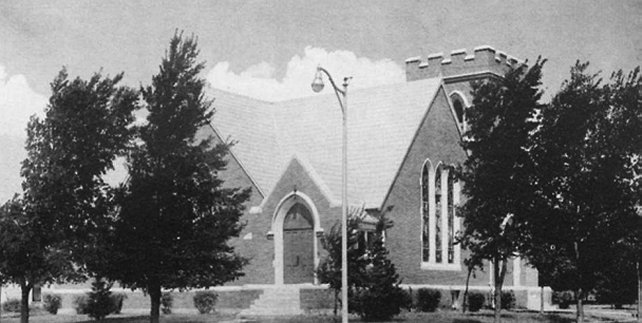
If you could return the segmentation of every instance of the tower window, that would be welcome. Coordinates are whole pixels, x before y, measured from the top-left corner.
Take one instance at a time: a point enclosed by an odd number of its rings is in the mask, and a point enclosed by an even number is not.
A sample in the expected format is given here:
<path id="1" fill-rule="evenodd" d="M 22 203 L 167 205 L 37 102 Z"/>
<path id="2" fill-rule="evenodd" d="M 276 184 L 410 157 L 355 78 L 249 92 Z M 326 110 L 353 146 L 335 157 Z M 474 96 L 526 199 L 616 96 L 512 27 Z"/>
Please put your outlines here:
<path id="1" fill-rule="evenodd" d="M 456 93 L 452 93 L 450 97 L 458 124 L 463 128 L 463 125 L 465 121 L 465 110 L 466 106 L 463 99 L 460 94 Z"/>

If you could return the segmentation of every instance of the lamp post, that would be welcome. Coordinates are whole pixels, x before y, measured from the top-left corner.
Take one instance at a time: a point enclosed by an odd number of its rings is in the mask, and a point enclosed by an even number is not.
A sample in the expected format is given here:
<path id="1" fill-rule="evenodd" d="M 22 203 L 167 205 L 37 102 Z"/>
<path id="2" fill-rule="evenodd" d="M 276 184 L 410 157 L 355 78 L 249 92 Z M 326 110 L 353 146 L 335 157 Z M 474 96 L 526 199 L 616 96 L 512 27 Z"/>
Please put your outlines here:
<path id="1" fill-rule="evenodd" d="M 336 95 L 340 105 L 342 113 L 342 204 L 342 237 L 341 241 L 342 265 L 342 286 L 341 293 L 342 305 L 341 314 L 343 323 L 348 323 L 348 277 L 347 254 L 347 212 L 348 208 L 347 197 L 347 178 L 348 174 L 347 165 L 347 88 L 351 77 L 345 77 L 342 85 L 342 89 L 337 86 L 328 71 L 318 65 L 314 79 L 311 85 L 313 91 L 318 93 L 323 90 L 324 86 L 323 79 L 323 73 L 328 77 Z"/>

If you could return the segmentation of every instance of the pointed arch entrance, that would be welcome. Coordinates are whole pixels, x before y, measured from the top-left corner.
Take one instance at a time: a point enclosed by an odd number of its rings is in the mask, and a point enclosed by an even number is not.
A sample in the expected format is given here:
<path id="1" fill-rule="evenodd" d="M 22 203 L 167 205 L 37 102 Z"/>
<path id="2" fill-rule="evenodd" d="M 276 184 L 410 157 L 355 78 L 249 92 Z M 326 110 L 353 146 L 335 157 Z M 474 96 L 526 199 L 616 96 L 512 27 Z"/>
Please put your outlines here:
<path id="1" fill-rule="evenodd" d="M 317 237 L 322 231 L 319 225 L 319 215 L 311 199 L 306 195 L 300 192 L 292 192 L 282 199 L 277 206 L 272 223 L 272 232 L 274 236 L 275 254 L 274 262 L 275 278 L 275 284 L 282 284 L 318 283 L 315 274 L 315 270 L 319 263 L 318 252 L 319 245 Z"/>

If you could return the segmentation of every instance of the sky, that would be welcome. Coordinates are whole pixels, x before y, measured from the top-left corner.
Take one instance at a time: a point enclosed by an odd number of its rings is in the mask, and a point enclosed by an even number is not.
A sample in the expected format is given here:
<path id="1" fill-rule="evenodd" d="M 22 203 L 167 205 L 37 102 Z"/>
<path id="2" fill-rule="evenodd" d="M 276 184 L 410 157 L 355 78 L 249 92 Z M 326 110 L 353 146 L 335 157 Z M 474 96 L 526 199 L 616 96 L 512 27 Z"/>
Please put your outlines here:
<path id="1" fill-rule="evenodd" d="M 148 84 L 155 73 L 170 39 L 177 30 L 197 36 L 201 59 L 207 63 L 202 75 L 214 87 L 265 100 L 281 100 L 313 94 L 309 87 L 316 66 L 321 64 L 337 79 L 353 75 L 350 87 L 357 88 L 405 81 L 404 62 L 406 58 L 465 48 L 470 52 L 475 46 L 488 45 L 521 59 L 535 60 L 540 55 L 548 60 L 544 70 L 543 85 L 549 97 L 558 89 L 576 60 L 591 61 L 592 71 L 601 71 L 605 77 L 617 69 L 631 70 L 642 63 L 642 1 L 380 1 L 340 1 L 334 0 L 312 1 L 289 0 L 253 1 L 44 1 L 2 0 L 0 4 L 0 203 L 20 191 L 20 161 L 26 157 L 24 146 L 26 123 L 32 114 L 42 115 L 50 93 L 49 84 L 64 65 L 72 77 L 87 78 L 100 70 L 105 76 L 125 72 L 123 84 L 135 87 Z"/>

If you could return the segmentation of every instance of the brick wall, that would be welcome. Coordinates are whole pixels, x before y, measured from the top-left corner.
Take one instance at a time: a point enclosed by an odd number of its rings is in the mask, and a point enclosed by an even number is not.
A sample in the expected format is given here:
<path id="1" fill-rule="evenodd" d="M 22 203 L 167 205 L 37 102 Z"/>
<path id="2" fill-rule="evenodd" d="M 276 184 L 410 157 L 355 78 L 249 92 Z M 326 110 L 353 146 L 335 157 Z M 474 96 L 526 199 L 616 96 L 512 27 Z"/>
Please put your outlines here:
<path id="1" fill-rule="evenodd" d="M 440 89 L 427 114 L 423 121 L 394 182 L 391 191 L 384 204 L 384 209 L 393 205 L 392 211 L 387 216 L 394 221 L 394 225 L 387 233 L 387 246 L 390 251 L 390 256 L 405 284 L 462 284 L 465 280 L 466 274 L 465 270 L 457 271 L 437 271 L 421 269 L 421 191 L 420 182 L 421 170 L 424 162 L 428 157 L 435 165 L 440 161 L 450 164 L 456 164 L 465 160 L 465 155 L 459 144 L 459 133 L 444 90 Z"/>

